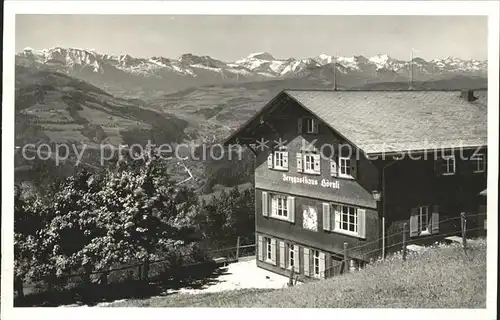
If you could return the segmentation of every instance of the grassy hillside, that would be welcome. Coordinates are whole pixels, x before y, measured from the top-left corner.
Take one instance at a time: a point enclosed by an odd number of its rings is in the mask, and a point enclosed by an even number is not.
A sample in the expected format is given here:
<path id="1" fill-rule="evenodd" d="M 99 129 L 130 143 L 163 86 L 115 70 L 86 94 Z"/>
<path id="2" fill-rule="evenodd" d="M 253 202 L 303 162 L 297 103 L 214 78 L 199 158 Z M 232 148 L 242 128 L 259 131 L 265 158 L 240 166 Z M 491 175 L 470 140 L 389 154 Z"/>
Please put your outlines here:
<path id="1" fill-rule="evenodd" d="M 109 143 L 115 145 L 125 143 L 147 142 L 149 138 L 166 142 L 180 141 L 185 137 L 184 132 L 187 123 L 168 113 L 159 113 L 139 105 L 134 101 L 117 98 L 94 86 L 60 73 L 16 66 L 16 98 L 15 102 L 16 116 L 16 143 L 21 145 L 26 143 L 45 142 L 80 142 L 90 144 Z"/>
<path id="2" fill-rule="evenodd" d="M 363 270 L 326 280 L 303 284 L 292 288 L 273 290 L 240 290 L 217 293 L 193 295 L 178 294 L 165 297 L 157 297 L 144 300 L 131 300 L 111 305 L 118 307 L 230 307 L 337 308 L 485 308 L 486 298 L 486 240 L 479 240 L 472 245 L 466 256 L 461 248 L 457 245 L 435 247 L 418 254 L 411 254 L 405 263 L 398 254 L 384 261 L 373 263 Z"/>

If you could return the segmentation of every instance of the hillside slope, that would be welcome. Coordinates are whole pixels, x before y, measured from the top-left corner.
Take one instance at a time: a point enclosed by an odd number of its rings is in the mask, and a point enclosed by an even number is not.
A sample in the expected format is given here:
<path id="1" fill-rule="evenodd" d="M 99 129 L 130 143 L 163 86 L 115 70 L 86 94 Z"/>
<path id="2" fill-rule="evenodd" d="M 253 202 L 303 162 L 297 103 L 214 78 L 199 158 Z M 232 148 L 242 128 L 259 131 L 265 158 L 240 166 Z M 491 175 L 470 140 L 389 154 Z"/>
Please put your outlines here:
<path id="1" fill-rule="evenodd" d="M 275 307 L 286 308 L 484 308 L 486 304 L 486 240 L 479 240 L 470 246 L 466 256 L 459 245 L 431 248 L 419 254 L 411 254 L 405 263 L 398 255 L 391 257 L 386 260 L 369 265 L 366 269 L 330 279 L 305 284 L 291 288 L 272 290 L 239 290 L 208 294 L 190 295 L 179 294 L 166 297 L 157 297 L 144 300 L 133 300 L 111 304 L 116 307 L 248 307 L 271 308 Z"/>
<path id="2" fill-rule="evenodd" d="M 163 142 L 181 141 L 184 137 L 184 130 L 187 123 L 168 113 L 159 113 L 140 105 L 135 101 L 117 98 L 94 86 L 60 73 L 44 70 L 16 66 L 15 104 L 16 116 L 16 145 L 22 145 L 26 143 L 47 142 L 57 143 L 64 142 L 79 142 L 94 145 L 107 143 L 115 145 L 125 143 L 146 142 L 148 138 L 159 140 Z"/>

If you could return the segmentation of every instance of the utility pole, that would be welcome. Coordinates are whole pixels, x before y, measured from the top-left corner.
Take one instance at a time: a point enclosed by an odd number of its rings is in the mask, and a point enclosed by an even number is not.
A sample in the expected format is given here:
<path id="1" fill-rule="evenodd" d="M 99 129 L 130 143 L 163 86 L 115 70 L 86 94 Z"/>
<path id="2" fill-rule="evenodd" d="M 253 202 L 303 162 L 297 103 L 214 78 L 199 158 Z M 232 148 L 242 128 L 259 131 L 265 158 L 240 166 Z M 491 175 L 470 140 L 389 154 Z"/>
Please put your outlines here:
<path id="1" fill-rule="evenodd" d="M 410 69 L 410 81 L 409 90 L 413 90 L 413 48 L 411 51 Z"/>
<path id="2" fill-rule="evenodd" d="M 333 59 L 333 79 L 334 91 L 337 91 L 336 74 L 336 56 L 334 52 Z"/>

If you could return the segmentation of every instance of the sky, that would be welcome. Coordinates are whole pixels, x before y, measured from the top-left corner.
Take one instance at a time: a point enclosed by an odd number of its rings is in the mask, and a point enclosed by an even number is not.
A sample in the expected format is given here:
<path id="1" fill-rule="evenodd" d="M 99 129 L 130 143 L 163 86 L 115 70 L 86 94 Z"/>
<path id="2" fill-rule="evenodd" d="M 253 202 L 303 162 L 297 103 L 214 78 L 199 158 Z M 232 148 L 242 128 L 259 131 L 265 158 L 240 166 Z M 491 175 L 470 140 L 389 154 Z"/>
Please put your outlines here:
<path id="1" fill-rule="evenodd" d="M 185 53 L 210 56 L 223 61 L 235 61 L 256 52 L 268 52 L 278 59 L 314 57 L 322 53 L 339 56 L 363 55 L 368 57 L 378 54 L 387 54 L 395 59 L 409 60 L 414 49 L 414 56 L 428 60 L 450 56 L 465 59 L 487 60 L 487 17 L 475 16 L 275 16 L 155 15 L 16 15 L 16 53 L 27 47 L 35 49 L 51 48 L 57 46 L 90 49 L 109 54 L 127 54 L 142 58 L 157 56 L 176 58 Z"/>

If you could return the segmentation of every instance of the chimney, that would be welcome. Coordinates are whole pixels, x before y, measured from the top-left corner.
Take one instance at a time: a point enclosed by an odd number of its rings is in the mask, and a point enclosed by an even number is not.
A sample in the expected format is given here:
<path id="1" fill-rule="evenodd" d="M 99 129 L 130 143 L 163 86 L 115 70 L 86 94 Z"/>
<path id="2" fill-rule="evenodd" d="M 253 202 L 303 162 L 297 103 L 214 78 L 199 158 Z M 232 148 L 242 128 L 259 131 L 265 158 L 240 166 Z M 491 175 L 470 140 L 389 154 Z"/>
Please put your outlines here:
<path id="1" fill-rule="evenodd" d="M 466 89 L 461 91 L 461 98 L 462 98 L 469 102 L 475 101 L 478 98 L 474 96 L 474 91 L 470 89 Z"/>

